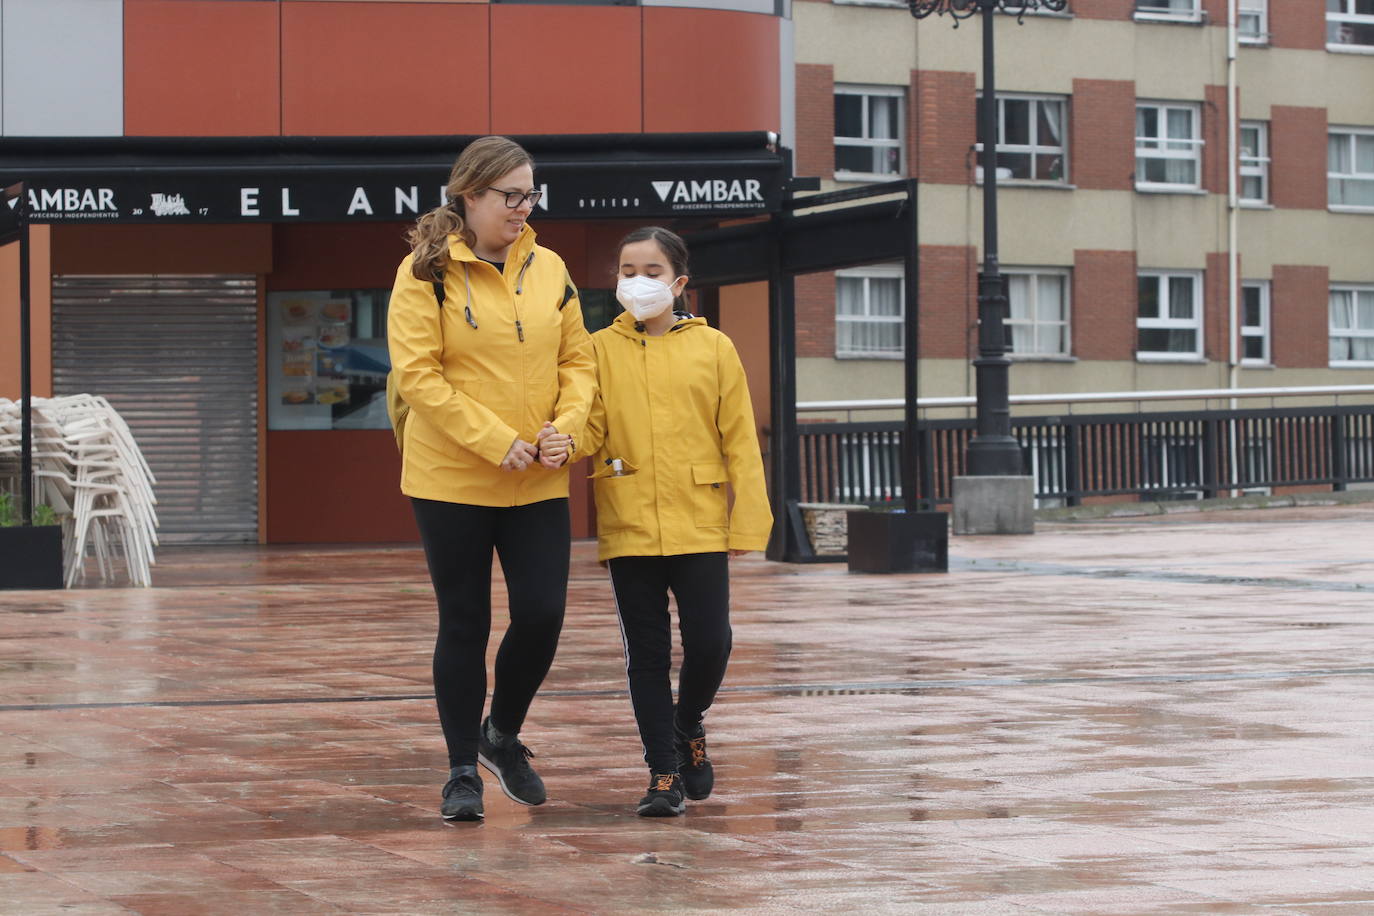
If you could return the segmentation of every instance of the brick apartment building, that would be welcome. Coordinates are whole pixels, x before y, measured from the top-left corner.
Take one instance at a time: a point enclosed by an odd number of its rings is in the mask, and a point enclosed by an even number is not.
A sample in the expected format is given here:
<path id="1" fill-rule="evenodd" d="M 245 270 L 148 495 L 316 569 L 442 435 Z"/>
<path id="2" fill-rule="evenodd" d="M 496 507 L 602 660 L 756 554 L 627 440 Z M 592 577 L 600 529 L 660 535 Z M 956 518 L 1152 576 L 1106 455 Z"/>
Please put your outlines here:
<path id="1" fill-rule="evenodd" d="M 1374 9 L 1355 0 L 1238 0 L 1235 136 L 1228 130 L 1228 8 L 1224 0 L 1071 0 L 1065 13 L 1001 17 L 997 25 L 1001 262 L 1009 278 L 1013 394 L 1229 387 L 1367 384 L 1374 381 Z M 972 395 L 976 294 L 982 240 L 977 96 L 981 78 L 981 23 L 975 18 L 954 29 L 948 17 L 913 20 L 902 2 L 800 0 L 795 4 L 797 173 L 822 176 L 824 189 L 902 177 L 919 180 L 921 396 Z M 798 283 L 799 398 L 804 401 L 901 396 L 901 266 L 803 276 Z M 1238 167 L 1234 237 L 1227 178 L 1228 143 L 1235 143 Z M 1239 287 L 1231 301 L 1232 250 Z"/>

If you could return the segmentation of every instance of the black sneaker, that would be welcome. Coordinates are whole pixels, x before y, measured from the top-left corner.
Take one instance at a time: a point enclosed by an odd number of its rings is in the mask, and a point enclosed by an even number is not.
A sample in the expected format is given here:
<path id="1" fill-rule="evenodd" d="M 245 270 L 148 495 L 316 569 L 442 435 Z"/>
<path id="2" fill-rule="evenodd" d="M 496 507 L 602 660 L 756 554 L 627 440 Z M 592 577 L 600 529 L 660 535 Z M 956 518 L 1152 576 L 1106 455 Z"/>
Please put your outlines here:
<path id="1" fill-rule="evenodd" d="M 713 767 L 706 753 L 706 742 L 703 726 L 699 723 L 691 733 L 685 732 L 674 722 L 674 747 L 687 799 L 701 800 L 709 797 L 713 789 L 714 779 Z"/>
<path id="2" fill-rule="evenodd" d="M 440 812 L 445 820 L 477 821 L 484 818 L 482 796 L 483 786 L 475 765 L 464 765 L 451 768 L 450 778 L 442 790 L 443 801 Z"/>
<path id="3" fill-rule="evenodd" d="M 480 732 L 478 750 L 478 761 L 496 776 L 505 795 L 517 803 L 530 806 L 542 805 L 546 800 L 546 790 L 541 779 L 527 760 L 535 755 L 515 735 L 501 736 L 495 742 L 488 737 L 492 732 L 489 718 L 483 722 Z"/>
<path id="4" fill-rule="evenodd" d="M 682 779 L 677 773 L 652 775 L 650 785 L 645 796 L 640 800 L 637 810 L 638 815 L 648 817 L 670 817 L 683 814 L 685 807 Z"/>

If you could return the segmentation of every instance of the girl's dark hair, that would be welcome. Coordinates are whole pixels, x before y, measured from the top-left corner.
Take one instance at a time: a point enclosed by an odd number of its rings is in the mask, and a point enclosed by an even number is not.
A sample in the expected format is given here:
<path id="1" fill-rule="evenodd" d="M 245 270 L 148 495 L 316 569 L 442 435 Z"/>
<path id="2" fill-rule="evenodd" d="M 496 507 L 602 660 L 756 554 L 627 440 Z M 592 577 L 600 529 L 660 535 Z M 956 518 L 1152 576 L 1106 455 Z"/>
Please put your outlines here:
<path id="1" fill-rule="evenodd" d="M 686 243 L 680 236 L 668 229 L 657 226 L 647 226 L 630 232 L 620 242 L 617 249 L 618 254 L 626 245 L 644 241 L 654 241 L 667 257 L 676 277 L 689 276 L 688 251 Z M 686 311 L 685 297 L 680 294 L 674 300 L 674 309 L 678 311 Z"/>

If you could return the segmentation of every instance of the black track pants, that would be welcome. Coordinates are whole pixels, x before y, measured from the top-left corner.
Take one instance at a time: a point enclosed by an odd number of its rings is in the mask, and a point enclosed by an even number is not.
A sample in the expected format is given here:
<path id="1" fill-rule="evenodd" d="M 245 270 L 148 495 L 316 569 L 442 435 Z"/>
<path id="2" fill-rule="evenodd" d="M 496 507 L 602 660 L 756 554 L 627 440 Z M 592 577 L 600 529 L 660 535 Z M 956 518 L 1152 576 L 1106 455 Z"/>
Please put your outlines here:
<path id="1" fill-rule="evenodd" d="M 508 734 L 519 733 L 531 703 L 554 658 L 563 621 L 569 568 L 570 525 L 568 499 L 553 499 L 518 507 L 494 508 L 419 499 L 411 499 L 438 604 L 439 626 L 433 661 L 433 675 L 439 715 L 452 766 L 475 764 L 478 736 L 487 687 L 485 657 L 491 626 L 491 578 L 493 549 L 499 555 L 509 595 L 509 624 L 497 654 L 490 715 L 497 729 Z"/>
<path id="2" fill-rule="evenodd" d="M 728 555 L 723 552 L 657 557 L 620 557 L 608 561 L 625 645 L 629 688 L 648 766 L 655 773 L 674 772 L 677 766 L 673 748 L 673 698 L 671 688 L 671 623 L 668 608 L 668 591 L 676 597 L 683 658 L 679 679 L 677 719 L 687 727 L 696 724 L 711 705 L 723 680 L 733 639 L 729 622 Z"/>

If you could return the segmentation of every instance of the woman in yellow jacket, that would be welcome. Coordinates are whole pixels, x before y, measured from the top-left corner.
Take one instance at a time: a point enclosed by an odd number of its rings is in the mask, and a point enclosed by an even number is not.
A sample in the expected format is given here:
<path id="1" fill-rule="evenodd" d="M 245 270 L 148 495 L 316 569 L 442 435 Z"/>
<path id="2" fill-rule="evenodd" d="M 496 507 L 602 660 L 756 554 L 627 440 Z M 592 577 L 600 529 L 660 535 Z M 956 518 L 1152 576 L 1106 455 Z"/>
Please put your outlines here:
<path id="1" fill-rule="evenodd" d="M 650 771 L 650 789 L 637 807 L 642 816 L 673 816 L 684 811 L 684 799 L 706 799 L 714 784 L 702 720 L 722 681 L 731 647 L 727 557 L 766 548 L 772 525 L 752 407 L 741 362 L 728 336 L 675 307 L 688 280 L 687 249 L 681 238 L 666 229 L 650 227 L 632 233 L 620 243 L 618 299 L 626 309 L 609 327 L 593 335 L 599 390 L 581 447 L 592 459 L 600 557 L 610 570 L 625 647 L 631 698 Z M 670 683 L 671 643 L 668 592 L 676 597 L 683 654 L 675 708 Z M 551 448 L 562 447 L 567 437 L 549 437 Z M 735 497 L 730 509 L 727 484 Z"/>
<path id="2" fill-rule="evenodd" d="M 545 801 L 545 789 L 517 735 L 554 656 L 564 615 L 570 546 L 567 460 L 585 422 L 595 387 L 594 366 L 577 292 L 559 255 L 538 245 L 526 220 L 538 198 L 530 155 L 508 138 L 488 137 L 473 142 L 459 155 L 446 188 L 449 203 L 423 216 L 409 235 L 413 251 L 399 266 L 389 305 L 388 340 L 397 392 L 409 409 L 403 428 L 401 490 L 411 498 L 437 600 L 440 622 L 433 663 L 436 699 L 451 766 L 440 812 L 447 819 L 476 820 L 484 816 L 478 761 L 496 775 L 504 792 L 519 803 L 535 805 Z M 509 592 L 509 625 L 497 655 L 490 715 L 483 721 L 493 550 L 499 556 Z M 538 443 L 553 432 L 565 437 L 556 454 L 540 455 Z"/>

